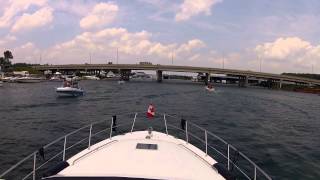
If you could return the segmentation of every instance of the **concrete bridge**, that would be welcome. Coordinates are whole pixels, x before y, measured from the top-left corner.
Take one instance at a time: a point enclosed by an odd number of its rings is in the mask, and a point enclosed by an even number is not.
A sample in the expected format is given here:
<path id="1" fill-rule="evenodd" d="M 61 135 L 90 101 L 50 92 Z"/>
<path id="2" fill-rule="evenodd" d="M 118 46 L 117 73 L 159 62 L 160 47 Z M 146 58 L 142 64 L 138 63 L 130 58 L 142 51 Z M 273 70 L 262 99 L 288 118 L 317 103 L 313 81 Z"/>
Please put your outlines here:
<path id="1" fill-rule="evenodd" d="M 119 70 L 121 75 L 122 79 L 129 80 L 129 77 L 131 70 L 152 70 L 157 72 L 157 77 L 158 83 L 162 81 L 162 71 L 178 72 L 182 72 L 203 73 L 206 75 L 205 82 L 207 83 L 209 79 L 210 74 L 224 74 L 228 76 L 234 77 L 238 77 L 239 81 L 239 86 L 245 87 L 248 83 L 248 78 L 252 77 L 265 80 L 268 82 L 281 88 L 283 82 L 291 82 L 299 84 L 310 85 L 315 85 L 320 86 L 320 80 L 299 77 L 268 73 L 250 71 L 230 69 L 213 68 L 203 67 L 182 66 L 166 65 L 132 64 L 69 64 L 65 65 L 48 65 L 34 66 L 34 68 L 40 71 L 44 71 L 49 70 L 54 71 L 71 72 L 84 71 L 98 73 L 102 70 L 108 71 L 109 70 Z"/>

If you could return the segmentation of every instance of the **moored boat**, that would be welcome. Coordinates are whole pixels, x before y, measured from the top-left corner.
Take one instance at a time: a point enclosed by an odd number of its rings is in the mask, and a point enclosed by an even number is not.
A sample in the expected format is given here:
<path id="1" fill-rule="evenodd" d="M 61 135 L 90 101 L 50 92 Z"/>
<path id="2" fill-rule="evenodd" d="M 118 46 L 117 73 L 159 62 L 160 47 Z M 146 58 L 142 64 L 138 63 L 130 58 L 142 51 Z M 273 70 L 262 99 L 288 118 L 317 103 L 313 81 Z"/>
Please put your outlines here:
<path id="1" fill-rule="evenodd" d="M 83 79 L 88 80 L 100 80 L 100 78 L 95 76 L 83 76 Z"/>
<path id="2" fill-rule="evenodd" d="M 22 77 L 15 79 L 15 82 L 22 83 L 38 83 L 42 81 L 42 79 L 40 78 L 25 76 L 27 77 Z"/>
<path id="3" fill-rule="evenodd" d="M 2 80 L 4 82 L 16 82 L 14 81 L 18 78 L 14 77 L 3 77 Z"/>
<path id="4" fill-rule="evenodd" d="M 51 76 L 50 81 L 55 82 L 59 82 L 63 81 L 63 79 L 59 77 L 52 77 Z"/>

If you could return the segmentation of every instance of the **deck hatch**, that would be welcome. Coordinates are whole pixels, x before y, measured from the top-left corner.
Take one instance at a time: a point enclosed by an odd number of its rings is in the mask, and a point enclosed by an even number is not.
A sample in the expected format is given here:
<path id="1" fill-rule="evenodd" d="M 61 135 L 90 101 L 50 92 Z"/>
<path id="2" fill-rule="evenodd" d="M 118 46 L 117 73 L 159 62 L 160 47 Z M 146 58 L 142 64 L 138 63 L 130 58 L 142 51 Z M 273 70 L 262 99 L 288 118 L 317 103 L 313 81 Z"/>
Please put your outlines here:
<path id="1" fill-rule="evenodd" d="M 140 149 L 153 150 L 157 150 L 158 149 L 158 145 L 156 144 L 149 144 L 143 143 L 139 143 L 136 145 L 136 149 Z"/>

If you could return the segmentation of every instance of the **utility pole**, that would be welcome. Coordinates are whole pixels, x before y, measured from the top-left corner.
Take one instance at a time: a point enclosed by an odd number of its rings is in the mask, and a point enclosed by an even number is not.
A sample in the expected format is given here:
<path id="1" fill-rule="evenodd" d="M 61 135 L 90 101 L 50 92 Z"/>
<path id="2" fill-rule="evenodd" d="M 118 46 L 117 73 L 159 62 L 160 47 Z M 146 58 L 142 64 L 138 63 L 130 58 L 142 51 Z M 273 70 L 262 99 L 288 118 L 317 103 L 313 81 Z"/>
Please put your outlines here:
<path id="1" fill-rule="evenodd" d="M 117 63 L 118 65 L 118 47 L 117 49 L 117 58 L 116 56 Z"/>
<path id="2" fill-rule="evenodd" d="M 224 69 L 224 57 L 222 57 L 222 69 Z"/>
<path id="3" fill-rule="evenodd" d="M 40 53 L 39 61 L 39 65 L 41 65 L 42 57 L 42 53 Z"/>
<path id="4" fill-rule="evenodd" d="M 314 74 L 314 65 L 312 63 L 312 74 Z"/>
<path id="5" fill-rule="evenodd" d="M 260 61 L 260 72 L 261 74 L 262 61 L 260 56 L 258 56 L 258 60 Z"/>
<path id="6" fill-rule="evenodd" d="M 173 50 L 171 56 L 172 66 L 173 64 Z"/>
<path id="7" fill-rule="evenodd" d="M 90 59 L 90 65 L 91 63 L 91 53 L 89 53 Z"/>

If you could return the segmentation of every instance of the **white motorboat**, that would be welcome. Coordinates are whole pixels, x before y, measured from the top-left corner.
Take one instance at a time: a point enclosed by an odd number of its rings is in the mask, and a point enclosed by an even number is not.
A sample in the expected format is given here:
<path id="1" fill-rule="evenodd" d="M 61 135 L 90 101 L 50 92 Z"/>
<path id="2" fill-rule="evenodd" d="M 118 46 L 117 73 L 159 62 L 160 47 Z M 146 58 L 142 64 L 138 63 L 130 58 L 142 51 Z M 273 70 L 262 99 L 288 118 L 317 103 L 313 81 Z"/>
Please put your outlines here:
<path id="1" fill-rule="evenodd" d="M 55 82 L 59 82 L 63 81 L 63 79 L 59 77 L 54 76 L 50 78 L 50 81 Z"/>
<path id="2" fill-rule="evenodd" d="M 124 84 L 126 82 L 124 80 L 120 80 L 119 79 L 118 84 Z"/>
<path id="3" fill-rule="evenodd" d="M 250 159 L 234 147 L 218 136 L 195 124 L 175 116 L 163 114 L 163 119 L 148 120 L 144 117 L 137 118 L 138 113 L 119 116 L 123 123 L 116 122 L 117 116 L 113 116 L 106 128 L 106 120 L 97 122 L 78 129 L 42 147 L 25 158 L 0 175 L 0 178 L 29 179 L 68 180 L 85 180 L 89 179 L 100 180 L 108 180 L 112 179 L 119 180 L 152 180 L 159 179 L 196 180 L 251 179 L 266 179 L 271 180 L 271 177 Z M 25 166 L 22 173 L 29 169 L 29 173 L 17 177 L 17 169 L 24 164 L 33 161 L 33 165 Z M 135 128 L 141 128 L 146 124 L 151 124 L 152 121 L 156 128 L 162 125 L 159 131 L 155 131 L 150 127 L 145 126 L 146 130 L 134 131 Z M 83 144 L 81 151 L 73 151 L 79 149 L 79 144 Z M 128 122 L 130 117 L 134 118 L 132 122 Z M 79 135 L 84 132 L 87 136 Z M 104 139 L 97 142 L 99 138 Z"/>
<path id="4" fill-rule="evenodd" d="M 25 76 L 27 77 L 21 77 L 16 79 L 15 82 L 22 83 L 38 83 L 42 81 L 42 79 L 41 78 L 31 77 L 29 76 Z"/>
<path id="5" fill-rule="evenodd" d="M 95 76 L 83 76 L 83 79 L 88 80 L 100 80 L 100 78 Z"/>
<path id="6" fill-rule="evenodd" d="M 3 77 L 2 80 L 4 82 L 13 82 L 17 79 L 14 77 Z"/>
<path id="7" fill-rule="evenodd" d="M 75 97 L 84 95 L 84 90 L 81 88 L 79 86 L 77 81 L 67 80 L 63 82 L 63 86 L 61 87 L 56 88 L 56 91 L 59 96 L 64 96 Z"/>
<path id="8" fill-rule="evenodd" d="M 63 81 L 64 78 L 63 77 L 61 73 L 60 72 L 56 72 L 50 79 L 50 81 L 55 82 L 59 82 Z"/>

